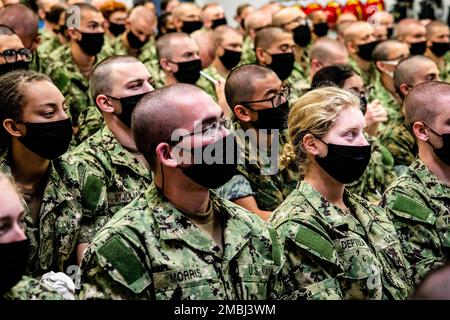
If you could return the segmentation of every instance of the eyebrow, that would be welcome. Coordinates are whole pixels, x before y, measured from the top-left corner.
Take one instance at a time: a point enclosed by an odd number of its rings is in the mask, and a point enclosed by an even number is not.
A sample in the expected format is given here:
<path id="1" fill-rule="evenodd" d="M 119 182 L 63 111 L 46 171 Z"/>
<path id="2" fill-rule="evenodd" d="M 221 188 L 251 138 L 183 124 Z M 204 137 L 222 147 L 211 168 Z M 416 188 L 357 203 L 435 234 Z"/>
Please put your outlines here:
<path id="1" fill-rule="evenodd" d="M 202 126 L 207 125 L 216 121 L 218 120 L 216 119 L 220 119 L 224 116 L 224 112 L 223 111 L 221 112 L 219 117 L 215 116 L 211 116 L 203 120 L 202 121 Z"/>
<path id="2" fill-rule="evenodd" d="M 38 107 L 42 109 L 46 107 L 58 108 L 57 107 L 59 106 L 55 103 L 50 102 L 48 103 L 40 104 Z M 65 103 L 65 101 L 63 101 L 63 106 Z"/>

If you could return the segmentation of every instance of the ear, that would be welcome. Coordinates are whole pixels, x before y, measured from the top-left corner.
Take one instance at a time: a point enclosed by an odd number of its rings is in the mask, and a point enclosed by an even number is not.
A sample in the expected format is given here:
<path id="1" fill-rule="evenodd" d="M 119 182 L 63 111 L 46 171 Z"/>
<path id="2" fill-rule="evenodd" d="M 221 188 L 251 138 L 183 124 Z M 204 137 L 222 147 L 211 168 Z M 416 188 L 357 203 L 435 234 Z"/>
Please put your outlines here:
<path id="1" fill-rule="evenodd" d="M 79 34 L 75 29 L 71 28 L 66 30 L 68 34 L 70 39 L 77 40 L 79 40 Z"/>
<path id="2" fill-rule="evenodd" d="M 163 70 L 167 72 L 173 72 L 172 69 L 172 67 L 168 59 L 166 58 L 161 58 L 160 61 L 160 65 Z"/>
<path id="3" fill-rule="evenodd" d="M 240 121 L 248 123 L 252 121 L 252 120 L 249 109 L 246 108 L 239 104 L 235 106 L 234 107 L 233 109 L 236 116 Z"/>
<path id="4" fill-rule="evenodd" d="M 255 53 L 256 51 L 256 57 L 258 62 L 263 65 L 267 65 L 270 64 L 271 60 L 269 63 L 267 58 L 266 60 L 265 54 L 266 54 L 262 48 L 256 48 Z"/>
<path id="5" fill-rule="evenodd" d="M 428 141 L 429 137 L 427 128 L 426 127 L 422 122 L 414 122 L 412 126 L 412 129 L 415 136 L 416 137 L 420 140 L 424 142 Z"/>
<path id="6" fill-rule="evenodd" d="M 411 90 L 408 86 L 408 85 L 404 83 L 400 85 L 400 88 L 399 88 L 404 97 L 406 97 L 406 96 L 409 92 Z"/>
<path id="7" fill-rule="evenodd" d="M 3 126 L 4 128 L 11 136 L 16 137 L 22 137 L 23 135 L 23 133 L 19 130 L 15 121 L 11 119 L 5 119 L 3 122 Z"/>
<path id="8" fill-rule="evenodd" d="M 173 22 L 174 26 L 177 30 L 179 33 L 181 30 L 182 25 L 183 27 L 183 22 L 180 18 L 176 17 L 178 18 L 174 18 Z"/>
<path id="9" fill-rule="evenodd" d="M 316 59 L 312 59 L 310 65 L 311 63 L 311 68 L 315 68 L 313 69 L 318 70 L 322 67 L 322 63 L 320 62 Z"/>
<path id="10" fill-rule="evenodd" d="M 97 106 L 99 107 L 100 111 L 107 113 L 113 113 L 115 112 L 114 107 L 112 104 L 112 100 L 105 95 L 101 94 L 97 96 L 95 100 Z"/>
<path id="11" fill-rule="evenodd" d="M 38 47 L 41 43 L 41 38 L 39 35 L 35 37 L 32 43 L 31 48 L 29 48 L 32 52 L 36 52 L 36 51 Z"/>
<path id="12" fill-rule="evenodd" d="M 354 41 L 350 41 L 346 43 L 346 47 L 348 52 L 354 54 L 358 51 L 357 46 L 352 42 Z"/>
<path id="13" fill-rule="evenodd" d="M 306 151 L 312 155 L 315 156 L 319 155 L 320 151 L 318 147 L 317 141 L 313 135 L 308 133 L 308 134 L 305 135 L 302 140 L 303 145 Z"/>
<path id="14" fill-rule="evenodd" d="M 384 71 L 382 62 L 381 61 L 377 61 L 376 60 L 375 65 L 378 70 Z"/>
<path id="15" fill-rule="evenodd" d="M 219 57 L 223 56 L 224 55 L 225 49 L 221 46 L 219 45 L 217 48 L 216 52 L 216 56 Z"/>
<path id="16" fill-rule="evenodd" d="M 128 31 L 129 29 L 131 24 L 129 20 L 129 19 L 128 17 L 125 21 L 125 27 Z"/>
<path id="17" fill-rule="evenodd" d="M 163 165 L 167 167 L 174 168 L 176 168 L 178 164 L 176 160 L 172 157 L 169 144 L 165 143 L 160 143 L 156 148 L 156 156 L 159 162 Z"/>

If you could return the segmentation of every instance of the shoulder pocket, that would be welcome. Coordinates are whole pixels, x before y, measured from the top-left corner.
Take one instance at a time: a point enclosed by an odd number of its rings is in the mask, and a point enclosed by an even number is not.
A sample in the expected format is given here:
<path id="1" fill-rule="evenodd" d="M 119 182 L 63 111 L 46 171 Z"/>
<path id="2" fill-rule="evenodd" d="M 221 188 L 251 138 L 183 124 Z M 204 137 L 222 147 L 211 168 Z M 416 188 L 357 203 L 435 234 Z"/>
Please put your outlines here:
<path id="1" fill-rule="evenodd" d="M 393 210 L 395 214 L 401 217 L 433 225 L 436 221 L 433 211 L 414 200 L 408 197 L 401 195 L 399 195 L 396 199 L 391 209 Z"/>
<path id="2" fill-rule="evenodd" d="M 102 246 L 97 252 L 98 255 L 106 259 L 107 264 L 111 266 L 110 270 L 108 272 L 113 279 L 130 289 L 137 294 L 141 292 L 150 285 L 151 280 L 142 263 L 138 258 L 122 240 L 115 236 Z"/>

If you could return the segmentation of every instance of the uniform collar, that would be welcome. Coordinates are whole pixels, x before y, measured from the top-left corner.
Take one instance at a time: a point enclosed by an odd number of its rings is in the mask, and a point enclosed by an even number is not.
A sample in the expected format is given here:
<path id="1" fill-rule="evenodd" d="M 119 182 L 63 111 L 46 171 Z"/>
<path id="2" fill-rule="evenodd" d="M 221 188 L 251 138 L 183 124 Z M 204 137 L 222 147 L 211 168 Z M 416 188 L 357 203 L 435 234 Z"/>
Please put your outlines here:
<path id="1" fill-rule="evenodd" d="M 409 167 L 409 172 L 419 180 L 422 185 L 426 187 L 426 191 L 430 197 L 438 199 L 450 199 L 450 186 L 448 186 L 444 183 L 439 180 L 426 166 L 419 158 Z"/>
<path id="2" fill-rule="evenodd" d="M 148 202 L 150 211 L 153 215 L 158 226 L 160 237 L 164 240 L 174 240 L 183 242 L 190 247 L 196 250 L 209 253 L 218 256 L 217 246 L 211 238 L 209 237 L 189 220 L 171 203 L 166 200 L 164 196 L 156 187 L 153 182 L 147 192 L 146 198 Z M 224 204 L 224 200 L 219 198 L 215 193 L 210 191 L 210 200 L 214 210 L 218 213 L 222 215 L 223 221 L 224 252 L 221 258 L 226 261 L 229 261 L 240 252 L 240 251 L 249 241 L 251 230 L 250 226 L 240 218 L 236 212 L 237 207 Z"/>

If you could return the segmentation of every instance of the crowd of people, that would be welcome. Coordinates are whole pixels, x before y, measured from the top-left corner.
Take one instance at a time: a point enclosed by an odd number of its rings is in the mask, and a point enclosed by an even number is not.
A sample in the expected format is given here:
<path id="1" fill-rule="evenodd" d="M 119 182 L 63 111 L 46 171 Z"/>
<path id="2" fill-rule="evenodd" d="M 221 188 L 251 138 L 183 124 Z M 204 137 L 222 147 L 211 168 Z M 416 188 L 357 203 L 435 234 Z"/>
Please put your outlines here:
<path id="1" fill-rule="evenodd" d="M 76 1 L 41 0 L 21 3 L 15 0 L 2 0 L 0 12 L 0 300 L 57 299 L 243 300 L 352 299 L 450 299 L 450 281 L 447 264 L 450 259 L 450 82 L 450 29 L 444 22 L 406 18 L 397 22 L 391 13 L 381 10 L 364 19 L 346 11 L 332 21 L 322 9 L 307 12 L 297 5 L 285 6 L 273 0 L 258 8 L 244 3 L 236 9 L 237 28 L 230 25 L 220 4 L 212 2 L 201 7 L 192 2 L 162 1 L 159 16 L 152 0 L 139 0 L 132 9 L 117 0 Z"/>

